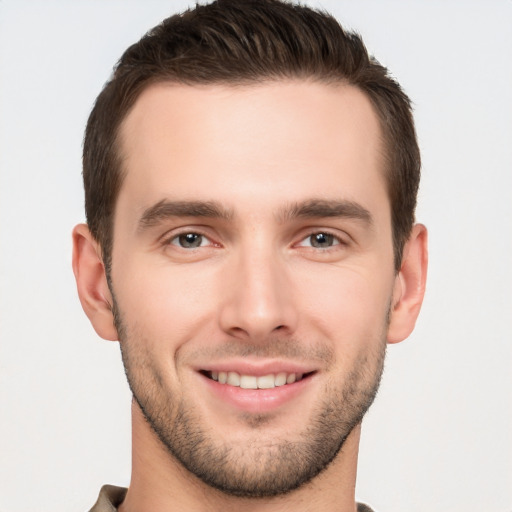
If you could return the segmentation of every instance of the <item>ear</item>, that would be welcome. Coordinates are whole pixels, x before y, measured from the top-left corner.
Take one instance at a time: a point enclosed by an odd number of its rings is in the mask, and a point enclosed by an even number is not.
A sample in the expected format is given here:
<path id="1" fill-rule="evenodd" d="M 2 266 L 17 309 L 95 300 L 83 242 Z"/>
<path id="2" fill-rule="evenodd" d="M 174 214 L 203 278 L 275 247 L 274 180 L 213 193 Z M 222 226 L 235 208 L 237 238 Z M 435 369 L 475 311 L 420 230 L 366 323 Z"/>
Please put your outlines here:
<path id="1" fill-rule="evenodd" d="M 409 239 L 404 247 L 401 268 L 395 278 L 392 307 L 387 339 L 388 343 L 396 343 L 402 341 L 410 335 L 414 328 L 424 297 L 428 262 L 427 233 L 425 226 L 417 223 L 413 228 Z"/>
<path id="2" fill-rule="evenodd" d="M 112 297 L 108 286 L 100 248 L 98 244 L 91 234 L 86 224 L 78 224 L 73 231 L 73 255 L 72 262 L 78 293 L 82 307 L 98 335 L 104 339 L 114 341 L 119 338 L 114 323 L 112 311 Z"/>

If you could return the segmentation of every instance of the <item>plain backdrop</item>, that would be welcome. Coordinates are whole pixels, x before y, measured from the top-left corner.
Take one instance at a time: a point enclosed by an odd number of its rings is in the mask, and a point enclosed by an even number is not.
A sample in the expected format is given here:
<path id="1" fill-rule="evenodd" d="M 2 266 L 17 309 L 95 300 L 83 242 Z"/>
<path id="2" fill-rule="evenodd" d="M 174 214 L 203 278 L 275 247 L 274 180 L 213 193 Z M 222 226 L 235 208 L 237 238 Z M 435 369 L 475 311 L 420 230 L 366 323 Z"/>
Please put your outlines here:
<path id="1" fill-rule="evenodd" d="M 510 0 L 454 1 L 329 0 L 308 2 L 331 11 L 348 27 L 359 30 L 372 53 L 393 72 L 413 100 L 424 166 L 417 218 L 430 230 L 430 266 L 427 296 L 415 333 L 404 343 L 390 347 L 382 389 L 364 424 L 356 496 L 382 512 L 510 512 L 512 508 L 512 4 Z M 58 1 L 0 0 L 0 512 L 64 512 L 89 510 L 103 482 L 127 486 L 130 472 L 130 395 L 124 376 L 117 343 L 99 340 L 79 306 L 71 269 L 71 232 L 73 225 L 84 220 L 81 175 L 81 147 L 84 125 L 93 102 L 123 50 L 163 18 L 189 5 L 188 0 L 146 1 L 122 0 Z"/>

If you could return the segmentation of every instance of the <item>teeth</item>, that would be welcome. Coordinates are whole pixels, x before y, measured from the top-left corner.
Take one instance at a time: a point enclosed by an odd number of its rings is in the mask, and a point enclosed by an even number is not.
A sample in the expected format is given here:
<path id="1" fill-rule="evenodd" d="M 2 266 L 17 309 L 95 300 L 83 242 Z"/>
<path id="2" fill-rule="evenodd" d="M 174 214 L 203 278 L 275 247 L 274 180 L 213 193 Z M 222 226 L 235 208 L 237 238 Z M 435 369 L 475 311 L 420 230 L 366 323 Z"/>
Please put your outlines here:
<path id="1" fill-rule="evenodd" d="M 280 373 L 276 375 L 275 380 L 275 386 L 281 386 L 286 384 L 287 377 L 286 373 Z"/>
<path id="2" fill-rule="evenodd" d="M 295 382 L 300 381 L 303 377 L 303 373 L 292 373 L 288 374 L 283 372 L 276 374 L 270 374 L 263 376 L 240 375 L 236 372 L 224 372 L 211 372 L 210 375 L 212 379 L 217 381 L 222 384 L 227 384 L 236 387 L 240 387 L 244 389 L 269 389 L 287 384 L 292 384 Z"/>
<path id="3" fill-rule="evenodd" d="M 258 377 L 257 380 L 257 385 L 259 389 L 267 389 L 274 388 L 275 386 L 275 376 L 271 374 L 266 376 Z"/>
<path id="4" fill-rule="evenodd" d="M 227 384 L 231 385 L 232 386 L 240 386 L 241 384 L 241 378 L 239 374 L 235 372 L 228 372 L 227 377 Z"/>
<path id="5" fill-rule="evenodd" d="M 244 389 L 256 389 L 258 388 L 257 381 L 257 377 L 253 376 L 243 375 L 240 378 L 240 387 Z"/>
<path id="6" fill-rule="evenodd" d="M 287 384 L 291 384 L 295 382 L 296 380 L 296 374 L 289 374 L 286 380 Z"/>

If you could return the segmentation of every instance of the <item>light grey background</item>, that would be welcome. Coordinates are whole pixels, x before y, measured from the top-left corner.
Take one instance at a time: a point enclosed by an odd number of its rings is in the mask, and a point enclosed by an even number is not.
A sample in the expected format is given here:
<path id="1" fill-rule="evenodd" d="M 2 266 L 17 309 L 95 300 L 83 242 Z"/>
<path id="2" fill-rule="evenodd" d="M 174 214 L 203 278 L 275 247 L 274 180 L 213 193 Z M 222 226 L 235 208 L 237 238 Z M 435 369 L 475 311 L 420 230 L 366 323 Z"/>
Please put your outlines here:
<path id="1" fill-rule="evenodd" d="M 327 0 L 313 3 L 334 12 L 341 21 L 362 33 L 370 50 L 391 69 L 413 99 L 424 164 L 418 218 L 430 228 L 430 266 L 428 291 L 417 329 L 407 342 L 390 347 L 383 387 L 363 429 L 357 495 L 382 512 L 512 511 L 512 89 L 512 2 L 508 0 L 454 1 Z M 79 306 L 71 269 L 71 228 L 84 219 L 81 177 L 81 145 L 83 129 L 92 103 L 123 50 L 164 17 L 187 6 L 188 1 L 40 1 L 0 0 L 0 511 L 82 512 L 91 506 L 102 483 L 128 484 L 130 468 L 130 395 L 125 382 L 117 344 L 98 339 Z"/>

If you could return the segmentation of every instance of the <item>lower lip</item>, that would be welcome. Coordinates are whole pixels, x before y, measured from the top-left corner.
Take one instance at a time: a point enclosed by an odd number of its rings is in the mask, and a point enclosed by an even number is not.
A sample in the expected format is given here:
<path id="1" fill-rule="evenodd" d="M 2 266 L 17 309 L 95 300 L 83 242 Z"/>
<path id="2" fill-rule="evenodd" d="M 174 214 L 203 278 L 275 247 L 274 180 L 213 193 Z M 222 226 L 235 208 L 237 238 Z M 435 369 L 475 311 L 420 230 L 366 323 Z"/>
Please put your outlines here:
<path id="1" fill-rule="evenodd" d="M 292 384 L 288 384 L 268 389 L 246 389 L 221 383 L 200 374 L 201 377 L 214 395 L 236 408 L 242 411 L 252 413 L 267 413 L 275 410 L 296 398 L 311 384 L 312 375 L 308 375 L 299 381 Z"/>

